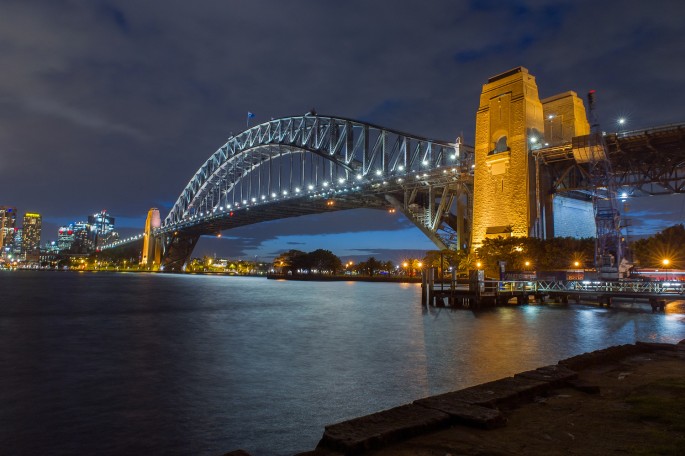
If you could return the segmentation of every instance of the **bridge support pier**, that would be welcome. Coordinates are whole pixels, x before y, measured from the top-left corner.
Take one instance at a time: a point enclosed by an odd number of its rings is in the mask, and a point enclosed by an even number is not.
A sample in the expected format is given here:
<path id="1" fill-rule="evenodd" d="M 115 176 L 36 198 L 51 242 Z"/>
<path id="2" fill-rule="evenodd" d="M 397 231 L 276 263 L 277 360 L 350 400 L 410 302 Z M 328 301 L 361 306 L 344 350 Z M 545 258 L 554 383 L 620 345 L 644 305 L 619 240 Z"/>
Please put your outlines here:
<path id="1" fill-rule="evenodd" d="M 182 235 L 178 233 L 173 234 L 163 235 L 161 243 L 163 250 L 160 270 L 166 272 L 180 272 L 184 271 L 191 254 L 201 235 L 190 234 L 192 235 Z"/>

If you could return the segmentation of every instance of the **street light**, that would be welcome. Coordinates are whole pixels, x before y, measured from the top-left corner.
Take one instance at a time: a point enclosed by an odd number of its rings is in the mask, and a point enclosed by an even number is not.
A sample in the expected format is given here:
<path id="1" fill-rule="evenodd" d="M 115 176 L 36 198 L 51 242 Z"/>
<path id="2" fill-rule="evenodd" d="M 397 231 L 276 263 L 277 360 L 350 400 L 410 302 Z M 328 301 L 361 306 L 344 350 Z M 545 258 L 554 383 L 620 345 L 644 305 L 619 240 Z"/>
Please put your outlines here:
<path id="1" fill-rule="evenodd" d="M 663 267 L 668 267 L 670 263 L 670 260 L 665 258 L 661 260 Z"/>

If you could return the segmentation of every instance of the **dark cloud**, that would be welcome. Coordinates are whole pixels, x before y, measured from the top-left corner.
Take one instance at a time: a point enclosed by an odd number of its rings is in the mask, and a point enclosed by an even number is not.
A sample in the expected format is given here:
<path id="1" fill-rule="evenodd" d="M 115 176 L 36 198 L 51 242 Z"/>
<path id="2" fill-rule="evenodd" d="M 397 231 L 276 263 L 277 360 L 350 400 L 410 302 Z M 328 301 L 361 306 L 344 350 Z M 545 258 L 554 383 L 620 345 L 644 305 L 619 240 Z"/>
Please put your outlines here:
<path id="1" fill-rule="evenodd" d="M 407 0 L 324 2 L 309 0 L 254 0 L 249 2 L 157 0 L 142 1 L 5 0 L 0 15 L 0 67 L 0 203 L 43 213 L 48 220 L 79 219 L 104 207 L 116 216 L 143 221 L 150 206 L 168 210 L 199 165 L 232 134 L 243 130 L 247 111 L 258 113 L 257 121 L 306 112 L 313 106 L 321 113 L 361 119 L 428 137 L 450 140 L 463 133 L 469 143 L 473 141 L 475 113 L 482 84 L 491 76 L 523 64 L 536 76 L 542 98 L 571 89 L 582 95 L 590 89 L 598 90 L 600 121 L 609 128 L 618 114 L 630 114 L 630 126 L 637 128 L 684 121 L 685 91 L 681 90 L 685 50 L 680 1 L 559 0 L 497 1 Z M 306 233 L 336 227 L 314 218 L 259 230 Z M 341 216 L 342 226 L 357 232 L 375 232 L 376 217 L 360 216 L 353 225 Z M 391 229 L 406 228 L 406 222 L 397 222 Z"/>

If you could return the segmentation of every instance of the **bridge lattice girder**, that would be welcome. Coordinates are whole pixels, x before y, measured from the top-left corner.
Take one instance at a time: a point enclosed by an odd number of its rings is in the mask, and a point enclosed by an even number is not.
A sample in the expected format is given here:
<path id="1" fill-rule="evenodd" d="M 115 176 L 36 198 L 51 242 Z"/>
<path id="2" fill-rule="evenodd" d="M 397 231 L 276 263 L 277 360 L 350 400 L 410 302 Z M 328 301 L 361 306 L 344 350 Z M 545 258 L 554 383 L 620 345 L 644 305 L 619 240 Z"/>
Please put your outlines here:
<path id="1" fill-rule="evenodd" d="M 173 225 L 193 217 L 200 217 L 230 205 L 235 208 L 237 190 L 243 191 L 242 198 L 237 199 L 238 206 L 270 200 L 298 197 L 295 192 L 303 194 L 321 189 L 302 187 L 323 184 L 333 187 L 343 183 L 348 186 L 353 183 L 362 184 L 406 176 L 412 173 L 461 163 L 465 149 L 458 144 L 430 140 L 352 120 L 325 116 L 299 116 L 274 120 L 258 125 L 232 137 L 203 164 L 184 189 L 163 223 L 163 230 L 168 231 Z M 265 191 L 266 182 L 256 182 L 255 176 L 267 178 L 270 192 Z M 267 165 L 271 168 L 259 174 L 255 171 Z M 249 183 L 249 191 L 239 185 Z"/>
<path id="2" fill-rule="evenodd" d="M 473 149 L 458 142 L 452 143 L 431 140 L 348 119 L 308 115 L 273 120 L 251 128 L 231 138 L 202 165 L 184 189 L 160 228 L 153 233 L 162 237 L 166 269 L 177 270 L 202 234 L 217 234 L 223 230 L 265 221 L 303 215 L 363 207 L 374 208 L 394 207 L 402 211 L 441 249 L 465 244 L 468 227 L 454 221 L 466 216 L 468 204 L 459 205 L 465 213 L 456 218 L 449 210 L 456 198 L 469 199 L 472 176 Z M 450 225 L 458 225 L 462 239 L 457 241 L 457 227 Z"/>
<path id="3" fill-rule="evenodd" d="M 638 196 L 643 194 L 650 195 L 681 193 L 685 192 L 685 125 L 679 124 L 644 130 L 608 134 L 604 137 L 616 186 L 632 195 Z M 573 144 L 564 144 L 559 146 L 544 148 L 535 152 L 546 165 L 552 181 L 552 189 L 553 193 L 587 192 L 592 189 L 591 178 L 587 164 L 577 163 L 574 159 Z M 584 142 L 582 137 L 577 139 L 576 144 Z"/>

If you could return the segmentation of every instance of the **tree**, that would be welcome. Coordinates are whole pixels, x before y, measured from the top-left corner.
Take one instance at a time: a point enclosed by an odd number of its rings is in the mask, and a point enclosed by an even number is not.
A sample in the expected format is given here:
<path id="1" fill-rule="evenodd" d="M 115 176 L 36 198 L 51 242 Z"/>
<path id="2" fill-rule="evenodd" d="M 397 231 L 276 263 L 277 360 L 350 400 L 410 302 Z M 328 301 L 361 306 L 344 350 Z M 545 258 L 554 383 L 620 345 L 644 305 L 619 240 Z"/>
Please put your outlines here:
<path id="1" fill-rule="evenodd" d="M 574 268 L 576 261 L 581 265 L 594 257 L 594 239 L 590 238 L 581 239 L 569 238 L 554 238 L 547 240 L 543 240 L 535 238 L 514 237 L 506 238 L 499 237 L 495 239 L 486 239 L 476 252 L 477 256 L 488 276 L 493 277 L 499 277 L 499 262 L 503 260 L 506 264 L 506 269 L 512 271 L 533 270 L 542 271 Z"/>
<path id="2" fill-rule="evenodd" d="M 328 273 L 337 274 L 342 268 L 342 263 L 340 259 L 329 250 L 319 249 L 307 254 L 307 262 L 310 270 L 316 270 L 320 273 Z"/>
<path id="3" fill-rule="evenodd" d="M 639 265 L 643 267 L 651 267 L 655 268 L 664 267 L 664 260 L 668 260 L 667 267 L 682 267 L 685 257 L 685 227 L 682 223 L 667 228 L 656 234 L 648 238 L 638 240 L 632 243 L 631 248 L 634 258 Z"/>
<path id="4" fill-rule="evenodd" d="M 274 259 L 274 268 L 280 269 L 282 273 L 290 272 L 291 274 L 295 274 L 298 270 L 307 268 L 306 260 L 307 254 L 299 250 L 292 249 L 279 255 L 279 256 Z"/>
<path id="5" fill-rule="evenodd" d="M 370 276 L 373 276 L 383 268 L 383 264 L 372 256 L 367 261 L 359 263 L 356 269 L 362 274 Z"/>
<path id="6" fill-rule="evenodd" d="M 467 261 L 468 257 L 468 253 L 464 251 L 458 251 L 446 249 L 438 250 L 428 251 L 423 261 L 425 267 L 434 267 L 439 269 L 443 274 L 451 268 L 457 270 L 464 270 L 468 269 Z"/>

